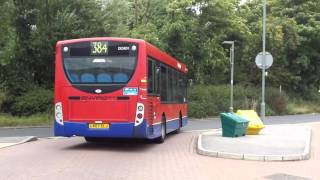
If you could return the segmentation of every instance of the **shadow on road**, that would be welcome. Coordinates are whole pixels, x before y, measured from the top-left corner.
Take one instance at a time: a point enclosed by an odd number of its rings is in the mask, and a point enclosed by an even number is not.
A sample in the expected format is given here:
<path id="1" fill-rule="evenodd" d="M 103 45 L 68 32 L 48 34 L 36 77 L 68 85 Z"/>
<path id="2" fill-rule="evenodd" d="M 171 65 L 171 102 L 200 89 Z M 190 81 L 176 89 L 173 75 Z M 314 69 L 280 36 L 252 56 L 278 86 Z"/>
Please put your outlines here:
<path id="1" fill-rule="evenodd" d="M 101 139 L 101 141 L 97 142 L 86 142 L 83 138 L 83 143 L 63 148 L 63 150 L 75 150 L 96 151 L 106 151 L 129 152 L 144 152 L 142 151 L 153 149 L 153 148 L 164 147 L 168 141 L 176 136 L 178 136 L 174 134 L 168 134 L 164 143 L 160 144 L 153 140 L 141 139 L 133 139 L 113 138 Z"/>

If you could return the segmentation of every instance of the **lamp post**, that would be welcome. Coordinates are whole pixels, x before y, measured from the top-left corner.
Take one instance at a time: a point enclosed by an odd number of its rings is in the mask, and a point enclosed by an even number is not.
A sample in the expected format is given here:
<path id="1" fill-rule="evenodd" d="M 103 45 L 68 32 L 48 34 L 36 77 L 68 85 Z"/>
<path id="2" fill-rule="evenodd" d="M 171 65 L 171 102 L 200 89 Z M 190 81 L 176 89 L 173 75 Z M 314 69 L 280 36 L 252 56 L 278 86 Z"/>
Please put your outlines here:
<path id="1" fill-rule="evenodd" d="M 263 3 L 263 35 L 262 40 L 263 38 L 263 46 L 262 44 L 263 52 L 262 65 L 263 67 L 266 63 L 266 12 L 267 0 L 264 0 Z M 264 67 L 262 70 L 262 94 L 261 111 L 261 118 L 264 123 L 265 120 L 265 78 L 266 72 Z"/>
<path id="2" fill-rule="evenodd" d="M 233 110 L 233 87 L 234 79 L 233 81 L 234 77 L 234 41 L 224 41 L 223 44 L 226 44 L 231 45 L 230 52 L 230 57 L 231 71 L 231 75 L 230 86 L 231 84 L 230 91 L 230 106 L 229 111 L 232 112 L 233 112 L 234 108 Z"/>

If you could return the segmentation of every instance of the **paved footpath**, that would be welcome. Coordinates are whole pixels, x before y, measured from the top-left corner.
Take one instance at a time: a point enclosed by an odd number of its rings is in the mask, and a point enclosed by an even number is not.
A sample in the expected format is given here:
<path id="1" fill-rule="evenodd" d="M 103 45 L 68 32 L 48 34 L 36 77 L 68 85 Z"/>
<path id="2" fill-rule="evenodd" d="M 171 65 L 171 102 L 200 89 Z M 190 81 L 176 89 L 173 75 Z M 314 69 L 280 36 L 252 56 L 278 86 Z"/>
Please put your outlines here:
<path id="1" fill-rule="evenodd" d="M 211 180 L 227 179 L 230 180 L 270 179 L 274 180 L 287 179 L 316 179 L 320 179 L 320 173 L 319 169 L 320 161 L 320 125 L 313 125 L 312 154 L 310 160 L 304 161 L 282 162 L 264 162 L 223 159 L 198 155 L 195 150 L 196 137 L 200 134 L 196 133 L 183 133 L 169 136 L 164 144 L 158 144 L 142 141 L 111 141 L 101 144 L 88 144 L 81 138 L 47 139 L 42 139 L 21 145 L 0 149 L 0 179 L 67 179 L 92 179 L 115 180 Z"/>

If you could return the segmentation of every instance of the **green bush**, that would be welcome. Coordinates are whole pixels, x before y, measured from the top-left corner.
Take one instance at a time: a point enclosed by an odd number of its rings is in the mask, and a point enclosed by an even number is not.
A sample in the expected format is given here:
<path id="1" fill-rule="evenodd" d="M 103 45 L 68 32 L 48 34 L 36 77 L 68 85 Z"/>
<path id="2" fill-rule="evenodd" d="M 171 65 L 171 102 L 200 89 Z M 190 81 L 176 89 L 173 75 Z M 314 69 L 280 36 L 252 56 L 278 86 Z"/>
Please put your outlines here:
<path id="1" fill-rule="evenodd" d="M 216 96 L 212 96 L 214 93 L 212 89 L 208 86 L 198 85 L 191 88 L 190 87 L 188 94 L 189 104 L 188 113 L 190 117 L 202 118 L 205 117 L 209 116 L 215 113 L 217 108 L 218 110 L 219 108 L 219 104 L 215 103 L 214 102 L 209 100 Z M 215 102 L 217 101 L 219 97 L 218 97 Z"/>
<path id="2" fill-rule="evenodd" d="M 208 116 L 207 112 L 208 113 L 206 108 L 204 108 L 208 106 L 205 104 L 204 103 L 206 102 L 199 102 L 201 103 L 194 101 L 192 102 L 190 102 L 188 107 L 189 111 L 188 112 L 190 116 L 197 118 L 207 117 Z"/>
<path id="3" fill-rule="evenodd" d="M 5 94 L 6 93 L 0 92 L 0 112 L 1 110 L 3 105 L 5 101 Z"/>
<path id="4" fill-rule="evenodd" d="M 302 95 L 303 95 L 303 99 L 308 101 L 315 102 L 319 102 L 320 104 L 320 93 L 318 92 L 319 90 L 317 88 L 311 87 L 307 89 L 306 89 Z"/>
<path id="5" fill-rule="evenodd" d="M 189 99 L 189 116 L 199 118 L 210 116 L 218 116 L 220 112 L 224 112 L 229 111 L 230 103 L 230 87 L 226 85 L 221 85 L 217 86 L 209 85 L 206 86 L 202 85 L 196 85 L 189 89 L 188 97 Z M 234 87 L 234 110 L 241 109 L 255 109 L 257 105 L 258 99 L 257 94 L 255 89 L 253 88 L 238 85 Z"/>
<path id="6" fill-rule="evenodd" d="M 229 111 L 230 103 L 230 86 L 226 85 L 220 85 L 216 86 L 210 85 L 205 86 L 203 85 L 196 85 L 189 89 L 188 97 L 189 99 L 189 116 L 192 117 L 201 118 L 211 116 L 218 116 L 219 113 Z M 261 93 L 261 89 L 253 86 L 235 85 L 234 88 L 234 111 L 241 109 L 253 109 L 260 113 Z M 266 115 L 279 115 L 287 113 L 288 96 L 283 92 L 280 94 L 279 90 L 275 88 L 266 88 Z"/>
<path id="7" fill-rule="evenodd" d="M 238 85 L 234 87 L 234 105 L 235 111 L 238 109 L 252 109 L 257 110 L 258 107 L 260 102 L 260 90 L 257 88 L 249 86 L 244 86 Z"/>
<path id="8" fill-rule="evenodd" d="M 277 113 L 267 104 L 266 103 L 265 111 L 265 115 L 268 116 L 276 115 Z M 259 112 L 260 115 L 260 107 L 258 112 Z"/>
<path id="9" fill-rule="evenodd" d="M 279 115 L 287 113 L 288 96 L 284 93 L 286 92 L 279 93 L 281 92 L 277 89 L 275 88 L 267 88 L 266 91 L 266 103 L 269 109 L 268 111 L 269 113 L 274 112 L 273 114 L 266 114 L 269 115 Z"/>
<path id="10" fill-rule="evenodd" d="M 38 113 L 50 111 L 52 109 L 53 103 L 53 91 L 41 88 L 39 88 L 32 90 L 28 91 L 20 96 L 13 98 L 10 108 L 10 113 L 13 115 L 23 116 L 27 116 Z"/>

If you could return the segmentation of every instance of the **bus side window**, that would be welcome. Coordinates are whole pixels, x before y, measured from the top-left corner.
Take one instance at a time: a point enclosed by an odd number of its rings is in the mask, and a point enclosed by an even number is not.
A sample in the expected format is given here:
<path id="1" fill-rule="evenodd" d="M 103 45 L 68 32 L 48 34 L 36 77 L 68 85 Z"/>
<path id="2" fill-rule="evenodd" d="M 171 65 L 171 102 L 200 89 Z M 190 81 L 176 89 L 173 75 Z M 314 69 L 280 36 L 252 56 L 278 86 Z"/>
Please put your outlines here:
<path id="1" fill-rule="evenodd" d="M 154 60 L 153 62 L 150 58 L 148 61 L 148 93 L 152 94 L 156 92 L 154 92 L 155 89 L 154 84 L 155 86 L 154 81 Z"/>
<path id="2" fill-rule="evenodd" d="M 173 85 L 173 102 L 177 103 L 178 101 L 178 79 L 177 75 L 178 77 L 178 73 L 175 69 L 174 71 L 172 79 Z"/>
<path id="3" fill-rule="evenodd" d="M 178 75 L 178 102 L 181 103 L 184 101 L 184 81 L 183 76 L 181 72 L 179 72 Z"/>
<path id="4" fill-rule="evenodd" d="M 160 69 L 161 71 L 161 75 L 160 90 L 161 98 L 161 102 L 167 102 L 168 98 L 167 100 L 168 96 L 167 83 L 167 67 L 165 65 L 161 65 Z"/>
<path id="5" fill-rule="evenodd" d="M 186 76 L 184 76 L 183 79 L 184 82 L 183 87 L 183 97 L 184 97 L 183 101 L 184 103 L 187 102 L 187 93 L 188 81 Z"/>
<path id="6" fill-rule="evenodd" d="M 168 89 L 167 93 L 168 97 L 167 101 L 172 103 L 173 101 L 173 81 L 172 76 L 173 78 L 173 73 L 174 73 L 172 68 L 169 67 L 168 70 L 168 80 L 167 78 L 168 85 Z"/>
<path id="7" fill-rule="evenodd" d="M 157 61 L 155 64 L 154 62 L 154 73 L 155 77 L 154 78 L 154 82 L 155 86 L 154 93 L 159 95 L 160 93 L 160 65 Z"/>

